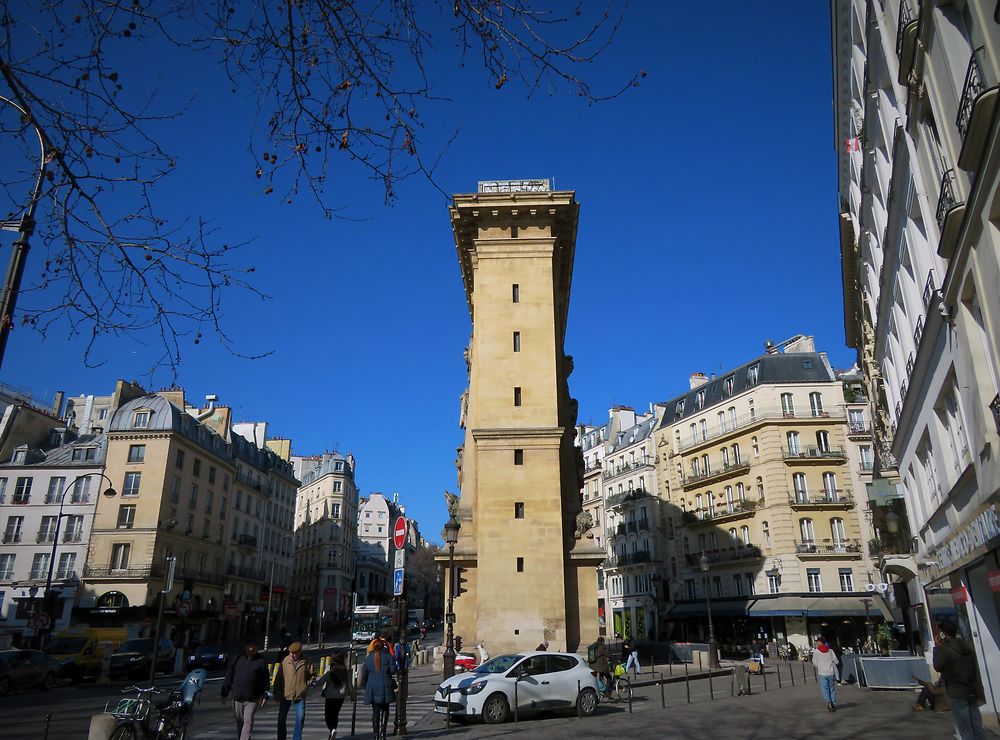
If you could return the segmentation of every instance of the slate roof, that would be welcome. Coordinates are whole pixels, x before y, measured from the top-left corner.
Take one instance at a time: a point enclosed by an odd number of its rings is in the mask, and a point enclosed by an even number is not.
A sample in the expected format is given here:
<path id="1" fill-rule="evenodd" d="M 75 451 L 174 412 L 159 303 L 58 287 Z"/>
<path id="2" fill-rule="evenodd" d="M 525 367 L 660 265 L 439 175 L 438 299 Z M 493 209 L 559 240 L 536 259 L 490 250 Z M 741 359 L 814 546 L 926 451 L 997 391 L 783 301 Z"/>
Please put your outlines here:
<path id="1" fill-rule="evenodd" d="M 765 354 L 730 371 L 722 374 L 700 386 L 662 403 L 665 408 L 664 416 L 659 427 L 666 427 L 680 420 L 701 414 L 715 406 L 721 404 L 753 387 L 770 384 L 813 382 L 834 382 L 836 378 L 825 356 L 817 352 Z M 757 365 L 757 383 L 749 384 L 749 369 Z M 731 394 L 724 395 L 725 380 L 733 377 L 733 389 Z M 705 394 L 704 404 L 701 409 L 696 408 L 696 397 L 702 390 Z M 678 414 L 678 403 L 684 402 L 683 409 Z"/>
<path id="2" fill-rule="evenodd" d="M 629 447 L 651 436 L 653 430 L 656 426 L 657 420 L 654 414 L 648 419 L 620 432 L 616 440 L 611 440 L 612 444 L 609 455 L 615 452 Z"/>
<path id="3" fill-rule="evenodd" d="M 107 449 L 107 437 L 103 434 L 96 435 L 82 435 L 62 445 L 52 448 L 41 448 L 22 445 L 14 450 L 27 448 L 29 452 L 24 462 L 20 463 L 4 462 L 0 466 L 5 468 L 42 467 L 61 467 L 65 466 L 86 467 L 99 467 L 104 461 Z M 72 459 L 73 450 L 80 447 L 97 447 L 95 459 L 85 461 Z"/>

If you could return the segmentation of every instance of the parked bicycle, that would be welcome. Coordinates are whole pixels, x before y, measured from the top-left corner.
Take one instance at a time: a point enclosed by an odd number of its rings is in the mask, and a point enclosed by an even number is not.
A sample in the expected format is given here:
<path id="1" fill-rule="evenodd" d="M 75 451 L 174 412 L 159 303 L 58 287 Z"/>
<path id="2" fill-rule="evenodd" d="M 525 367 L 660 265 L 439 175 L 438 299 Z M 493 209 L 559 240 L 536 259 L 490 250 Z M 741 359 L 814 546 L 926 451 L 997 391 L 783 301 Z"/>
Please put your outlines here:
<path id="1" fill-rule="evenodd" d="M 121 693 L 134 695 L 107 702 L 105 713 L 113 716 L 118 720 L 110 740 L 186 740 L 188 728 L 193 714 L 193 702 L 204 686 L 207 675 L 204 669 L 196 669 L 187 676 L 178 689 L 171 691 L 162 699 L 153 699 L 155 695 L 164 693 L 154 687 L 145 688 L 133 686 L 123 689 Z"/>
<path id="2" fill-rule="evenodd" d="M 609 698 L 616 697 L 619 701 L 627 703 L 631 701 L 632 695 L 632 688 L 630 680 L 627 677 L 623 664 L 619 662 L 613 666 L 611 676 L 610 687 L 606 682 L 603 676 L 599 674 L 597 678 L 599 692 L 602 698 Z"/>

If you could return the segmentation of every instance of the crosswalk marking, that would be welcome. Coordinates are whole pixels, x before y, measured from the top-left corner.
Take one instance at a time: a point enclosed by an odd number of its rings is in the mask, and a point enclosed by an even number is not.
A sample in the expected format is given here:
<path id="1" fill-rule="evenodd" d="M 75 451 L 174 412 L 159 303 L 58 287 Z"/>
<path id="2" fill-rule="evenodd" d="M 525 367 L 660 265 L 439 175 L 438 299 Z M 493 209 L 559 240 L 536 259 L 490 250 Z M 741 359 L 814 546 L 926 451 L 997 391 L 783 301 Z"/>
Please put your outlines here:
<path id="1" fill-rule="evenodd" d="M 307 697 L 305 717 L 303 728 L 303 740 L 326 740 L 329 734 L 325 723 L 325 700 L 320 695 Z M 273 738 L 277 736 L 278 715 L 277 702 L 270 702 L 256 713 L 253 734 L 255 738 Z M 188 735 L 194 739 L 232 737 L 235 732 L 235 720 L 231 719 L 221 724 L 215 722 L 213 727 L 198 728 L 197 715 Z M 411 728 L 433 709 L 433 697 L 414 696 L 407 699 L 407 727 Z M 360 696 L 357 704 L 356 733 L 363 735 L 371 732 L 371 709 L 361 701 Z M 350 733 L 352 703 L 347 701 L 340 711 L 338 735 L 346 736 Z M 290 739 L 294 726 L 294 711 L 289 711 L 286 730 Z M 389 731 L 392 730 L 395 706 L 390 708 Z"/>

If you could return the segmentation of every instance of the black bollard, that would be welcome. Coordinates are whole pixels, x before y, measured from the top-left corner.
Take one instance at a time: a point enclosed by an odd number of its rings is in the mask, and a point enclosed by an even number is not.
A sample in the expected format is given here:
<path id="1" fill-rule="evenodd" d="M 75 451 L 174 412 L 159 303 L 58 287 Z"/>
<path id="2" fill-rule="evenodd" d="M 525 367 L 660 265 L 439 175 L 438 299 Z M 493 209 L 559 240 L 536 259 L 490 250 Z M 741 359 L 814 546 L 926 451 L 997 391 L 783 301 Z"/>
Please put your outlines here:
<path id="1" fill-rule="evenodd" d="M 661 677 L 660 683 L 659 681 L 660 686 L 661 696 L 661 704 L 662 708 L 666 708 L 665 696 L 664 683 Z"/>
<path id="2" fill-rule="evenodd" d="M 578 678 L 578 682 L 577 703 L 576 701 L 578 717 L 583 717 L 581 703 L 580 699 L 581 695 L 581 683 Z"/>
<path id="3" fill-rule="evenodd" d="M 713 684 L 712 671 L 711 666 L 708 672 L 708 681 L 710 689 L 710 697 L 714 702 L 714 691 Z"/>
<path id="4" fill-rule="evenodd" d="M 767 689 L 766 671 L 763 664 L 763 663 L 761 663 L 761 672 L 763 683 L 764 690 L 766 693 Z"/>
<path id="5" fill-rule="evenodd" d="M 747 689 L 747 695 L 752 695 L 752 675 L 748 669 L 746 669 Z"/>
<path id="6" fill-rule="evenodd" d="M 789 663 L 789 670 L 792 686 L 795 686 L 795 678 L 792 663 Z"/>
<path id="7" fill-rule="evenodd" d="M 806 666 L 804 661 L 802 664 L 802 668 L 803 684 L 807 683 L 807 679 Z"/>
<path id="8" fill-rule="evenodd" d="M 48 740 L 49 735 L 49 731 L 52 714 L 47 712 L 45 719 L 45 726 L 44 731 L 43 740 Z"/>
<path id="9" fill-rule="evenodd" d="M 781 663 L 777 663 L 776 666 L 777 670 L 776 670 L 779 687 L 780 690 L 782 687 L 781 672 L 780 667 Z"/>
<path id="10" fill-rule="evenodd" d="M 684 663 L 685 671 L 685 683 L 687 698 L 687 703 L 690 704 L 691 702 L 690 686 L 689 681 L 689 674 L 687 662 Z"/>

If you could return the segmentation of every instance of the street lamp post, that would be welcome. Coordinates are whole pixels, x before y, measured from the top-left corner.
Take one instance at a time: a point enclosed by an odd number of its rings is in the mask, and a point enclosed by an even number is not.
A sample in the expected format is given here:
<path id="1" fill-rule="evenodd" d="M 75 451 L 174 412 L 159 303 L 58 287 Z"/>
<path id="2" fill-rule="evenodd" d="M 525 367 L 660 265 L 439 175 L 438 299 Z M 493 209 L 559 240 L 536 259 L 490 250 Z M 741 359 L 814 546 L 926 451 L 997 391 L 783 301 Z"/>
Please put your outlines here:
<path id="1" fill-rule="evenodd" d="M 709 559 L 703 551 L 700 558 L 701 571 L 705 574 L 706 598 L 709 633 L 709 667 L 711 671 L 720 667 L 718 649 L 715 637 L 713 620 L 711 609 L 711 585 L 708 575 L 710 568 Z"/>
<path id="2" fill-rule="evenodd" d="M 454 593 L 455 589 L 454 552 L 460 528 L 460 522 L 452 514 L 444 527 L 444 537 L 449 549 L 449 575 L 450 581 L 448 591 L 448 607 L 446 617 L 446 649 L 443 656 L 443 676 L 446 680 L 454 675 L 455 658 L 454 639 Z"/>
<path id="3" fill-rule="evenodd" d="M 0 102 L 10 106 L 16 110 L 23 120 L 34 128 L 41 150 L 39 170 L 28 206 L 18 220 L 0 221 L 0 229 L 16 230 L 19 234 L 12 246 L 11 256 L 0 299 L 0 366 L 2 366 L 6 345 L 13 321 L 13 316 L 29 249 L 29 242 L 35 227 L 34 215 L 45 177 L 48 152 L 44 134 L 24 108 L 12 100 L 0 95 Z"/>
<path id="4" fill-rule="evenodd" d="M 272 557 L 270 573 L 268 596 L 268 601 L 266 613 L 264 644 L 264 651 L 268 650 L 269 646 L 269 639 L 271 620 L 271 614 L 276 557 Z M 294 536 L 293 534 L 280 535 L 277 541 L 279 543 Z"/>
<path id="5" fill-rule="evenodd" d="M 103 473 L 85 473 L 76 477 L 69 485 L 64 487 L 62 492 L 49 561 L 44 595 L 43 599 L 46 606 L 46 612 L 50 619 L 48 630 L 51 632 L 54 627 L 56 619 L 56 602 L 51 593 L 54 569 L 62 518 L 69 515 L 64 513 L 63 508 L 68 494 L 78 481 L 95 475 L 99 476 L 108 482 L 109 486 L 102 494 L 108 497 L 112 497 L 116 495 L 111 479 Z"/>

